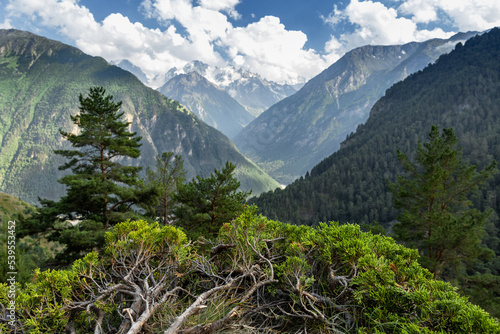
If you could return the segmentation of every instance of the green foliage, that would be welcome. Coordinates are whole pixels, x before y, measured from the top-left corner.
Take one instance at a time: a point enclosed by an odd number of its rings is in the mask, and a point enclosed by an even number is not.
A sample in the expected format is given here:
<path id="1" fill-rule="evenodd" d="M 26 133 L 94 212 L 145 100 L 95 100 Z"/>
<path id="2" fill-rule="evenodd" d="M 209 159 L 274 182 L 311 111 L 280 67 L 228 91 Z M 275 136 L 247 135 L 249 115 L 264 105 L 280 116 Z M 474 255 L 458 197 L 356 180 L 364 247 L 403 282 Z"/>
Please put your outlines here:
<path id="1" fill-rule="evenodd" d="M 500 318 L 500 309 L 496 306 L 500 305 L 500 277 L 489 274 L 474 274 L 476 275 L 464 276 L 459 277 L 459 290 L 460 294 L 467 296 L 472 303 L 479 305 L 484 308 L 494 317 L 498 319 Z"/>
<path id="2" fill-rule="evenodd" d="M 124 218 L 120 213 L 128 212 L 131 206 L 139 204 L 149 199 L 149 195 L 142 185 L 138 175 L 141 167 L 127 166 L 117 162 L 117 158 L 138 158 L 140 154 L 140 138 L 134 133 L 127 131 L 130 123 L 122 120 L 124 113 L 119 111 L 122 102 L 114 103 L 112 95 L 107 95 L 104 87 L 92 87 L 85 99 L 80 93 L 80 113 L 70 118 L 80 130 L 78 134 L 69 133 L 61 130 L 61 135 L 70 142 L 76 150 L 58 150 L 54 152 L 70 160 L 59 169 L 63 170 L 70 169 L 74 173 L 65 176 L 58 181 L 67 186 L 67 195 L 60 201 L 65 210 L 60 214 L 66 214 L 69 218 L 76 217 L 81 220 L 89 219 L 103 222 L 106 228 Z"/>
<path id="3" fill-rule="evenodd" d="M 257 216 L 255 207 L 247 207 L 238 218 L 222 226 L 215 246 L 207 257 L 192 252 L 185 234 L 177 228 L 139 221 L 127 221 L 116 225 L 106 235 L 106 248 L 101 257 L 92 252 L 74 263 L 70 270 L 37 271 L 32 282 L 20 290 L 16 302 L 20 307 L 18 333 L 60 332 L 73 328 L 78 333 L 92 332 L 98 325 L 112 332 L 141 329 L 118 315 L 133 311 L 157 331 L 180 329 L 188 331 L 203 327 L 206 333 L 242 327 L 262 332 L 277 327 L 281 333 L 294 333 L 306 327 L 310 333 L 353 332 L 440 333 L 499 333 L 500 324 L 484 311 L 457 294 L 451 284 L 433 279 L 432 273 L 418 265 L 418 252 L 398 244 L 391 238 L 364 232 L 356 225 L 322 224 L 317 228 L 290 225 Z M 5 306 L 7 286 L 1 285 L 0 302 Z"/>
<path id="4" fill-rule="evenodd" d="M 159 193 L 158 199 L 158 203 L 150 203 L 146 206 L 149 214 L 158 219 L 164 224 L 169 223 L 172 219 L 171 213 L 175 204 L 173 200 L 173 196 L 179 186 L 184 182 L 186 171 L 183 166 L 184 162 L 183 158 L 179 155 L 175 155 L 171 152 L 165 152 L 156 157 L 156 161 L 155 170 L 148 167 L 146 171 L 146 185 L 150 188 L 157 188 Z"/>
<path id="5" fill-rule="evenodd" d="M 161 226 L 156 222 L 151 224 L 143 220 L 137 221 L 129 221 L 118 224 L 110 231 L 106 233 L 105 241 L 107 246 L 104 253 L 111 259 L 116 257 L 120 254 L 130 254 L 138 250 L 147 249 L 147 252 L 151 252 L 157 256 L 171 256 L 170 260 L 174 260 L 181 263 L 185 260 L 189 250 L 187 238 L 183 232 L 171 225 Z"/>
<path id="6" fill-rule="evenodd" d="M 60 333 L 69 328 L 78 328 L 78 333 L 93 332 L 94 327 L 104 326 L 99 319 L 100 314 L 107 317 L 107 328 L 105 332 L 119 332 L 115 326 L 120 324 L 121 319 L 117 311 L 123 312 L 124 309 L 134 307 L 136 312 L 142 312 L 146 306 L 129 300 L 130 292 L 140 284 L 149 284 L 163 293 L 162 288 L 167 288 L 177 280 L 175 272 L 188 259 L 189 251 L 186 235 L 181 231 L 171 226 L 159 226 L 158 223 L 150 224 L 144 221 L 128 221 L 118 224 L 110 231 L 106 233 L 105 249 L 101 257 L 95 252 L 87 254 L 83 259 L 75 261 L 70 270 L 59 270 L 35 271 L 32 281 L 18 291 L 16 298 L 17 315 L 19 320 L 17 333 Z M 4 306 L 8 300 L 6 285 L 1 285 L 0 300 Z M 143 286 L 145 300 L 156 293 Z M 154 305 L 157 301 L 153 298 L 146 302 Z M 130 267 L 131 262 L 136 265 Z M 117 291 L 121 287 L 121 292 Z"/>
<path id="7" fill-rule="evenodd" d="M 67 247 L 58 256 L 58 260 L 68 263 L 90 251 L 98 249 L 103 245 L 104 230 L 127 217 L 139 217 L 130 207 L 149 202 L 156 196 L 157 188 L 146 188 L 139 176 L 140 167 L 123 165 L 118 159 L 139 157 L 140 137 L 128 130 L 130 123 L 122 120 L 124 113 L 119 111 L 122 102 L 114 103 L 112 95 L 107 95 L 103 87 L 92 87 L 85 98 L 80 94 L 80 113 L 70 118 L 79 130 L 77 135 L 60 130 L 61 135 L 71 143 L 73 150 L 56 150 L 55 153 L 70 160 L 58 169 L 62 170 L 71 169 L 72 173 L 61 178 L 59 182 L 67 187 L 67 193 L 59 201 L 41 200 L 42 206 L 34 216 L 21 220 L 20 235 L 43 233 L 47 235 L 51 241 L 57 241 Z"/>
<path id="8" fill-rule="evenodd" d="M 496 28 L 469 40 L 463 45 L 459 44 L 454 51 L 440 57 L 436 63 L 392 86 L 374 106 L 366 123 L 358 127 L 356 132 L 348 136 L 339 150 L 321 162 L 302 178 L 282 189 L 274 190 L 249 201 L 257 205 L 263 214 L 270 218 L 292 223 L 314 226 L 323 221 L 337 220 L 341 223 L 355 222 L 365 226 L 377 221 L 389 231 L 399 213 L 394 204 L 393 194 L 387 190 L 387 181 L 396 182 L 396 175 L 403 173 L 397 157 L 397 148 L 411 160 L 415 159 L 419 140 L 427 136 L 432 125 L 442 128 L 453 128 L 463 150 L 463 161 L 482 170 L 494 160 L 500 161 L 500 119 L 498 112 L 500 101 L 500 64 L 497 59 L 500 46 L 500 29 Z M 500 277 L 500 244 L 498 240 L 500 224 L 500 174 L 498 173 L 473 195 L 469 199 L 473 202 L 471 207 L 483 212 L 494 210 L 485 226 L 488 232 L 482 242 L 495 252 L 495 258 L 490 261 L 480 258 L 466 268 L 466 274 L 471 275 L 489 273 Z M 493 312 L 500 307 L 498 303 L 495 307 L 488 306 L 488 311 Z M 489 302 L 484 300 L 485 309 Z"/>
<path id="9" fill-rule="evenodd" d="M 16 299 L 16 306 L 19 311 L 18 315 L 21 319 L 23 331 L 27 333 L 34 333 L 39 334 L 51 332 L 63 332 L 68 321 L 67 309 L 74 298 L 74 294 L 75 286 L 78 280 L 77 273 L 73 271 L 57 270 L 53 270 L 41 271 L 38 269 L 34 271 L 33 282 L 26 285 Z"/>
<path id="10" fill-rule="evenodd" d="M 222 225 L 237 217 L 242 210 L 244 201 L 250 192 L 238 191 L 240 183 L 233 175 L 236 165 L 227 161 L 225 167 L 219 171 L 217 169 L 207 178 L 202 178 L 198 176 L 190 182 L 179 187 L 175 199 L 180 203 L 179 207 L 174 210 L 179 220 L 178 224 L 184 228 L 193 239 L 202 236 L 209 238 L 215 236 Z"/>
<path id="11" fill-rule="evenodd" d="M 0 258 L 5 259 L 5 261 L 0 262 L 0 282 L 5 282 L 8 277 L 7 272 L 16 272 L 15 278 L 17 282 L 22 284 L 31 279 L 33 270 L 41 265 L 39 264 L 51 260 L 61 247 L 58 243 L 50 242 L 41 235 L 34 235 L 25 237 L 21 232 L 20 223 L 35 212 L 35 208 L 10 195 L 0 193 Z M 8 246 L 14 251 L 15 261 L 15 268 L 9 268 L 8 261 Z M 8 239 L 9 235 L 15 238 Z"/>
<path id="12" fill-rule="evenodd" d="M 422 255 L 421 261 L 436 277 L 441 276 L 443 269 L 451 267 L 455 268 L 465 261 L 469 261 L 479 256 L 484 251 L 480 245 L 484 227 L 485 220 L 491 212 L 482 213 L 478 210 L 471 208 L 470 194 L 474 191 L 497 171 L 495 161 L 489 165 L 481 172 L 476 171 L 477 166 L 465 164 L 462 160 L 461 150 L 456 148 L 458 140 L 452 129 L 444 129 L 440 136 L 437 126 L 433 126 L 429 135 L 429 142 L 417 145 L 416 162 L 410 161 L 406 155 L 398 150 L 398 157 L 403 166 L 406 175 L 398 175 L 396 183 L 390 184 L 389 188 L 394 195 L 395 207 L 403 210 L 398 217 L 399 223 L 393 226 L 397 239 L 406 243 L 410 246 L 418 248 Z"/>

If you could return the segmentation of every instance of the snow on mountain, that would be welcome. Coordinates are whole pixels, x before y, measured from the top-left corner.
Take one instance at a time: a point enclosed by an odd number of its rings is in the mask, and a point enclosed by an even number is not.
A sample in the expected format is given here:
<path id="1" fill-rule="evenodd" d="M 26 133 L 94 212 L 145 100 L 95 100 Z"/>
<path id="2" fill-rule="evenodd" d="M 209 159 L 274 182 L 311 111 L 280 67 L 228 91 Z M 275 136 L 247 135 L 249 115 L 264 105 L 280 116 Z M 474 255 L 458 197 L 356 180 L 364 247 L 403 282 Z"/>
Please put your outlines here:
<path id="1" fill-rule="evenodd" d="M 211 66 L 199 61 L 194 61 L 186 64 L 183 68 L 179 69 L 175 67 L 171 69 L 163 75 L 161 79 L 166 83 L 176 76 L 193 72 L 196 72 L 217 86 L 223 89 L 233 98 L 246 108 L 252 114 L 256 116 L 274 104 L 291 95 L 297 91 L 301 86 L 284 84 L 280 84 L 267 80 L 256 74 L 242 68 L 237 69 L 231 66 L 223 67 Z"/>

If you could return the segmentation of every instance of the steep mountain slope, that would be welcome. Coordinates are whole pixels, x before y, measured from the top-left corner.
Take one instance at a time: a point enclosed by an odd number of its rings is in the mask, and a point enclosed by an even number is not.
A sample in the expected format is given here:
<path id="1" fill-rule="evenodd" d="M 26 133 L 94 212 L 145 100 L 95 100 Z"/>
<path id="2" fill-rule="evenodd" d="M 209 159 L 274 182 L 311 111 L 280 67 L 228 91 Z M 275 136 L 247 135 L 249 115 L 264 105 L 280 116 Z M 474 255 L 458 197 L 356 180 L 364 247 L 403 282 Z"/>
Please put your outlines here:
<path id="1" fill-rule="evenodd" d="M 0 228 L 5 226 L 9 220 L 15 220 L 15 216 L 18 214 L 22 214 L 25 210 L 32 208 L 32 206 L 22 201 L 15 197 L 5 193 L 0 192 Z"/>
<path id="2" fill-rule="evenodd" d="M 135 75 L 141 82 L 146 83 L 148 80 L 146 74 L 137 66 L 136 66 L 128 60 L 124 59 L 118 62 L 111 62 L 112 65 L 115 65 Z"/>
<path id="3" fill-rule="evenodd" d="M 219 130 L 231 139 L 238 133 L 249 123 L 255 118 L 242 106 L 226 92 L 207 80 L 197 72 L 194 71 L 189 73 L 177 75 L 168 81 L 165 85 L 158 89 L 159 92 L 168 97 L 180 102 L 206 123 Z"/>
<path id="4" fill-rule="evenodd" d="M 254 73 L 248 71 L 241 68 L 235 71 L 233 68 L 228 68 L 223 71 L 221 71 L 216 75 L 215 80 L 219 86 L 223 87 L 229 94 L 255 116 L 259 115 L 271 106 L 298 91 L 296 87 L 301 87 L 301 84 L 294 85 L 284 84 L 279 84 L 265 79 Z"/>
<path id="5" fill-rule="evenodd" d="M 244 189 L 252 189 L 256 193 L 276 187 L 277 183 L 240 154 L 230 140 L 218 131 L 207 125 L 178 103 L 145 86 L 132 74 L 117 67 L 109 65 L 104 59 L 87 55 L 75 48 L 25 32 L 14 30 L 0 30 L 0 189 L 27 202 L 34 203 L 38 197 L 54 199 L 65 193 L 63 187 L 55 181 L 63 175 L 56 169 L 64 162 L 52 150 L 68 146 L 59 133 L 59 128 L 68 131 L 76 131 L 69 116 L 78 112 L 78 94 L 86 95 L 90 86 L 104 86 L 116 101 L 122 101 L 126 119 L 132 122 L 131 128 L 142 137 L 141 158 L 132 162 L 143 166 L 152 165 L 156 154 L 170 150 L 183 156 L 189 177 L 196 175 L 206 176 L 216 168 L 221 168 L 228 159 L 238 165 L 237 175 Z"/>
<path id="6" fill-rule="evenodd" d="M 365 46 L 351 51 L 330 67 L 308 82 L 300 91 L 272 106 L 246 127 L 234 140 L 240 151 L 249 157 L 281 183 L 289 183 L 299 176 L 304 174 L 320 161 L 337 150 L 346 136 L 355 130 L 358 125 L 366 121 L 370 109 L 391 85 L 431 63 L 441 54 L 450 50 L 458 40 L 464 40 L 474 33 L 456 35 L 451 40 L 442 40 L 436 39 L 421 43 L 413 43 L 397 46 Z"/>
<path id="7" fill-rule="evenodd" d="M 283 99 L 291 95 L 297 91 L 297 85 L 279 84 L 265 79 L 256 74 L 243 69 L 236 69 L 230 66 L 226 67 L 213 67 L 199 61 L 194 61 L 185 65 L 182 69 L 172 68 L 164 75 L 163 81 L 167 82 L 178 75 L 196 72 L 217 86 L 223 89 L 233 98 L 250 112 L 255 117 L 274 104 Z"/>
<path id="8" fill-rule="evenodd" d="M 465 161 L 478 165 L 480 170 L 494 159 L 500 162 L 500 29 L 494 29 L 490 32 L 473 38 L 463 46 L 459 44 L 455 50 L 439 58 L 436 63 L 413 75 L 390 88 L 372 109 L 366 124 L 359 126 L 357 131 L 344 142 L 341 149 L 324 160 L 312 169 L 311 173 L 289 185 L 286 189 L 263 194 L 254 201 L 267 217 L 296 223 L 315 224 L 319 221 L 337 220 L 342 222 L 363 223 L 379 222 L 386 226 L 398 216 L 392 202 L 392 196 L 387 191 L 386 180 L 395 181 L 395 175 L 401 172 L 400 164 L 397 158 L 397 148 L 413 159 L 419 139 L 425 142 L 432 125 L 454 129 L 462 147 Z M 492 217 L 498 225 L 500 208 L 500 172 L 474 200 L 476 206 L 483 209 L 489 207 L 497 212 Z"/>

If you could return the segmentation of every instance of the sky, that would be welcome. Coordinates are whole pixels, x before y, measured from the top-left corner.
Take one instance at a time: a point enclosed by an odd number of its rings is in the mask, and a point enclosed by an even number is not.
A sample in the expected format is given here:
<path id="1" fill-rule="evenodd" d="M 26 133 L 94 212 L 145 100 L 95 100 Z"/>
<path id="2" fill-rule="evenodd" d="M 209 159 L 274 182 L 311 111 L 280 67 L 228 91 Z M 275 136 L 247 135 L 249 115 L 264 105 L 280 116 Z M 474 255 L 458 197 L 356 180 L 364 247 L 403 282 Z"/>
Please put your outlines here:
<path id="1" fill-rule="evenodd" d="M 227 66 L 242 67 L 267 79 L 281 83 L 294 83 L 309 80 L 354 48 L 365 45 L 392 45 L 438 38 L 447 38 L 458 32 L 486 30 L 500 25 L 500 0 L 303 0 L 0 0 L 0 28 L 25 30 L 72 45 L 93 56 L 100 56 L 109 61 L 127 60 L 140 67 L 150 80 L 174 67 L 180 68 L 190 61 L 199 60 L 213 66 Z"/>

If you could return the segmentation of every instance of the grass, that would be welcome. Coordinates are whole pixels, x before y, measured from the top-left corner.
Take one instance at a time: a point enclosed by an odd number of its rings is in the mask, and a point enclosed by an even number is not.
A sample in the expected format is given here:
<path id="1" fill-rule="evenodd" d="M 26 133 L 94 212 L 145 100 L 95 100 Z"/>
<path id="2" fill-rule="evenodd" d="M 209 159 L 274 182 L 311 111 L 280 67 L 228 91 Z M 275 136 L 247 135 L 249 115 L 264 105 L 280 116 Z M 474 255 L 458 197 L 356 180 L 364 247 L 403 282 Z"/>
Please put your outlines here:
<path id="1" fill-rule="evenodd" d="M 22 201 L 15 197 L 5 193 L 0 192 L 0 209 L 1 215 L 3 220 L 8 220 L 12 218 L 16 213 L 22 213 L 26 209 L 34 207 Z"/>

